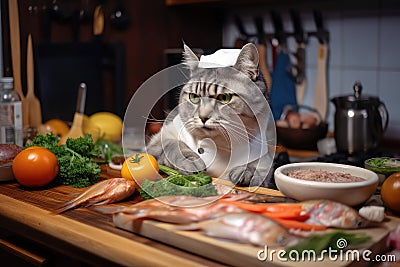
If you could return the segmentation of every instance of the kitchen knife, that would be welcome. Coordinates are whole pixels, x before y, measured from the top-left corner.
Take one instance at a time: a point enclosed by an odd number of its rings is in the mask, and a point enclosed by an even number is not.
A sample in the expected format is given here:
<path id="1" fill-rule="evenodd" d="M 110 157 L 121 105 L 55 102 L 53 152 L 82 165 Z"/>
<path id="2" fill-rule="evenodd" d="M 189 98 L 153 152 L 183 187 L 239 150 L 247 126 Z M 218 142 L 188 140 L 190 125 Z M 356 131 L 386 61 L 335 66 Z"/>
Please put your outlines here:
<path id="1" fill-rule="evenodd" d="M 299 13 L 291 8 L 290 13 L 292 22 L 294 30 L 294 37 L 296 41 L 296 51 L 294 54 L 296 61 L 294 65 L 293 71 L 292 71 L 295 83 L 297 101 L 300 106 L 303 102 L 306 89 L 305 65 L 305 40 L 304 33 L 299 14 Z"/>
<path id="2" fill-rule="evenodd" d="M 10 34 L 11 47 L 12 59 L 12 64 L 14 80 L 14 88 L 20 96 L 22 100 L 22 108 L 23 124 L 25 127 L 28 123 L 28 109 L 27 105 L 25 101 L 25 97 L 22 89 L 21 72 L 21 59 L 20 36 L 20 28 L 19 21 L 18 4 L 18 0 L 9 0 L 9 12 Z"/>
<path id="3" fill-rule="evenodd" d="M 273 68 L 274 71 L 277 63 L 279 53 L 282 48 L 285 49 L 286 47 L 286 35 L 284 31 L 282 17 L 276 11 L 272 10 L 271 9 L 270 15 L 271 13 L 271 18 L 273 23 L 274 31 L 274 36 L 271 41 L 272 47 Z"/>
<path id="4" fill-rule="evenodd" d="M 258 47 L 259 57 L 259 66 L 267 85 L 268 92 L 270 92 L 272 84 L 272 81 L 268 67 L 267 60 L 267 44 L 265 32 L 263 26 L 263 21 L 261 17 L 255 17 L 254 20 L 257 30 L 258 38 Z"/>
<path id="5" fill-rule="evenodd" d="M 314 19 L 317 28 L 317 32 L 314 34 L 318 38 L 319 44 L 317 54 L 318 52 L 317 59 L 318 57 L 317 66 L 317 74 L 315 86 L 314 91 L 313 102 L 313 106 L 320 114 L 323 120 L 326 120 L 328 108 L 328 101 L 329 103 L 327 88 L 327 76 L 328 52 L 329 32 L 325 29 L 323 25 L 322 15 L 319 11 L 315 10 L 313 11 Z"/>
<path id="6" fill-rule="evenodd" d="M 234 45 L 235 48 L 242 48 L 247 42 L 248 44 L 248 35 L 244 28 L 242 21 L 239 16 L 236 15 L 234 18 L 235 24 L 239 32 L 239 36 L 236 39 Z"/>

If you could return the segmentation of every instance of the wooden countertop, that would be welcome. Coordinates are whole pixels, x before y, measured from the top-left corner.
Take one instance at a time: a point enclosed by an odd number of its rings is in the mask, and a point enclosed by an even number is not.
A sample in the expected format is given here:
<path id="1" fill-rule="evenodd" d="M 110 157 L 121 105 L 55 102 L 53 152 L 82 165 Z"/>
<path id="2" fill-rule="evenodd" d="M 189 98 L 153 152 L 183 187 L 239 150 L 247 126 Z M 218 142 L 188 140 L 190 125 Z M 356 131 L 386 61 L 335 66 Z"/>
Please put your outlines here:
<path id="1" fill-rule="evenodd" d="M 157 266 L 224 266 L 220 264 L 198 256 L 193 255 L 175 248 L 114 227 L 111 217 L 83 208 L 69 211 L 59 215 L 55 215 L 50 212 L 64 202 L 70 199 L 72 194 L 81 191 L 71 187 L 63 186 L 40 190 L 24 190 L 16 183 L 0 183 L 0 227 L 28 238 L 43 245 L 51 247 L 60 252 L 92 265 Z M 141 197 L 136 194 L 126 204 L 131 204 Z"/>
<path id="2" fill-rule="evenodd" d="M 222 261 L 222 263 L 200 256 L 191 254 L 177 247 L 187 248 L 181 243 L 171 243 L 170 237 L 153 239 L 114 227 L 111 216 L 98 213 L 90 209 L 80 208 L 56 215 L 51 212 L 65 202 L 71 199 L 73 194 L 84 190 L 66 186 L 37 190 L 22 189 L 16 182 L 3 183 L 0 186 L 0 230 L 5 229 L 18 235 L 23 236 L 37 243 L 51 248 L 64 255 L 93 266 L 213 266 L 217 267 L 226 266 L 226 257 L 232 258 L 227 252 L 221 254 L 226 256 L 213 259 Z M 123 202 L 114 205 L 128 205 L 142 200 L 137 192 L 133 196 Z M 199 252 L 202 248 L 200 242 L 195 252 Z M 380 238 L 379 246 L 383 246 L 384 240 Z M 397 219 L 390 224 L 398 224 Z M 208 253 L 199 253 L 204 256 Z M 163 240 L 171 244 L 163 243 Z"/>

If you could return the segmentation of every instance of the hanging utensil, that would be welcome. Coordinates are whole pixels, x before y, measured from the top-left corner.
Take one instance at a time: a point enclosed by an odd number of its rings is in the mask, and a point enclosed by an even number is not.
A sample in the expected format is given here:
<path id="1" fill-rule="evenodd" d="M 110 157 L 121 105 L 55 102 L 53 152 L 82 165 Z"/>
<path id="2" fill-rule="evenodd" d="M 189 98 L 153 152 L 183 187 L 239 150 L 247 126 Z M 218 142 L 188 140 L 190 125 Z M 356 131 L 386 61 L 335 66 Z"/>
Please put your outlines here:
<path id="1" fill-rule="evenodd" d="M 85 104 L 86 100 L 86 96 L 87 88 L 85 83 L 81 83 L 78 90 L 78 94 L 76 110 L 71 128 L 67 134 L 61 137 L 59 144 L 65 144 L 68 138 L 76 138 L 84 136 L 83 130 L 82 129 L 84 117 Z"/>
<path id="2" fill-rule="evenodd" d="M 263 23 L 263 19 L 260 17 L 255 17 L 254 20 L 257 29 L 258 39 L 258 44 L 259 60 L 259 65 L 261 72 L 263 75 L 267 85 L 268 92 L 270 92 L 272 84 L 272 81 L 268 67 L 267 58 L 267 45 L 266 34 L 264 30 Z"/>
<path id="3" fill-rule="evenodd" d="M 127 11 L 124 5 L 124 0 L 118 0 L 117 8 L 113 11 L 110 17 L 110 19 L 111 25 L 117 29 L 122 30 L 126 29 L 129 25 L 130 23 L 130 19 Z"/>
<path id="4" fill-rule="evenodd" d="M 244 27 L 242 21 L 238 15 L 237 14 L 234 18 L 234 21 L 237 28 L 239 32 L 239 35 L 236 39 L 234 45 L 235 48 L 241 48 L 246 44 L 249 42 L 249 36 Z"/>
<path id="5" fill-rule="evenodd" d="M 306 91 L 305 58 L 305 38 L 303 29 L 299 14 L 299 13 L 291 8 L 290 13 L 292 22 L 294 30 L 294 37 L 296 41 L 296 50 L 294 54 L 296 61 L 292 70 L 292 73 L 294 78 L 296 89 L 296 95 L 298 104 L 303 104 L 304 96 Z"/>
<path id="6" fill-rule="evenodd" d="M 272 50 L 272 59 L 273 70 L 275 70 L 275 68 L 280 50 L 285 49 L 286 49 L 286 35 L 284 31 L 282 18 L 281 17 L 276 11 L 272 10 L 271 9 L 270 15 L 271 13 L 271 18 L 273 23 L 274 31 L 274 35 L 272 39 L 271 38 Z"/>
<path id="7" fill-rule="evenodd" d="M 314 11 L 314 18 L 317 28 L 316 35 L 319 41 L 318 51 L 317 70 L 317 74 L 315 86 L 314 91 L 313 102 L 313 106 L 321 115 L 324 121 L 326 120 L 328 108 L 328 104 L 329 100 L 328 98 L 327 79 L 327 74 L 328 52 L 328 32 L 324 29 L 322 19 L 322 15 L 318 11 Z"/>
<path id="8" fill-rule="evenodd" d="M 275 31 L 275 38 L 279 43 L 279 47 L 277 56 L 276 61 L 272 75 L 271 100 L 271 109 L 275 120 L 279 119 L 282 113 L 283 109 L 286 105 L 297 105 L 296 90 L 291 71 L 292 66 L 287 50 L 286 41 L 287 35 L 284 30 L 281 16 L 276 12 L 272 10 L 271 14 L 274 25 Z"/>
<path id="9" fill-rule="evenodd" d="M 94 11 L 93 18 L 93 34 L 97 39 L 97 37 L 101 37 L 104 30 L 104 14 L 103 9 L 101 5 L 97 5 Z"/>
<path id="10" fill-rule="evenodd" d="M 18 0 L 9 0 L 9 12 L 10 34 L 11 47 L 12 59 L 12 64 L 14 80 L 14 87 L 20 96 L 22 100 L 22 109 L 23 125 L 26 126 L 28 125 L 28 107 L 26 103 L 24 94 L 22 89 L 21 70 L 21 59 L 20 36 L 19 14 L 18 9 Z"/>
<path id="11" fill-rule="evenodd" d="M 28 87 L 27 94 L 25 100 L 29 109 L 28 118 L 28 125 L 34 127 L 39 127 L 42 123 L 41 105 L 39 99 L 35 96 L 34 91 L 34 68 L 33 47 L 31 34 L 28 35 L 27 56 L 27 89 Z"/>

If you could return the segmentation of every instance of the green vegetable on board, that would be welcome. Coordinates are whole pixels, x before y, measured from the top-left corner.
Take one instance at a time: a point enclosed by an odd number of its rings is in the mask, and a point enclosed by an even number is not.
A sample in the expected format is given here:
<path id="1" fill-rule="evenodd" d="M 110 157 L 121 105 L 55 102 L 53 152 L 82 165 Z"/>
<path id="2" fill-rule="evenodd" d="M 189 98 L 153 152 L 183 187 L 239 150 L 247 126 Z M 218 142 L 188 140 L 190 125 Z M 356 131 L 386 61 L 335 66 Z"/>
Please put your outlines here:
<path id="1" fill-rule="evenodd" d="M 152 181 L 145 179 L 142 183 L 140 188 L 140 192 L 141 196 L 147 199 L 155 198 L 160 196 L 171 195 L 186 195 L 200 197 L 213 196 L 217 195 L 217 191 L 212 182 L 212 178 L 203 172 L 195 174 L 188 175 L 184 175 L 175 170 L 171 168 L 160 164 L 158 169 L 169 176 L 165 178 L 157 181 Z"/>
<path id="2" fill-rule="evenodd" d="M 293 246 L 286 248 L 286 256 L 292 251 L 296 251 L 300 254 L 304 251 L 312 251 L 316 253 L 316 255 L 320 255 L 322 251 L 331 248 L 331 250 L 336 250 L 338 253 L 341 249 L 345 249 L 350 247 L 359 245 L 369 241 L 371 237 L 365 234 L 348 233 L 341 231 L 335 231 L 324 234 L 312 235 L 301 242 Z"/>
<path id="3" fill-rule="evenodd" d="M 48 149 L 55 154 L 58 160 L 59 172 L 55 180 L 57 184 L 69 185 L 80 188 L 89 186 L 95 184 L 100 177 L 100 166 L 91 160 L 94 158 L 100 157 L 101 153 L 98 146 L 95 145 L 90 134 L 83 137 L 75 138 L 68 138 L 65 145 L 58 146 L 58 137 L 51 133 L 44 135 L 37 135 L 31 143 L 25 147 L 34 146 L 40 146 Z"/>

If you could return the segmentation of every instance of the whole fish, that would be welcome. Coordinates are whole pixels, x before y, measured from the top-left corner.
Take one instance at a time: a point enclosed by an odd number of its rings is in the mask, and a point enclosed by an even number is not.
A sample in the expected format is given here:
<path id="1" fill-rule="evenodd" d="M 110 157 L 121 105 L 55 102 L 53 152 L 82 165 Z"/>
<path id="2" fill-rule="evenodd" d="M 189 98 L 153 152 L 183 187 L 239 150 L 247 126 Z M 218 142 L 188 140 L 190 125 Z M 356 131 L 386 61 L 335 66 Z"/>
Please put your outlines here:
<path id="1" fill-rule="evenodd" d="M 126 198 L 133 194 L 135 190 L 135 185 L 134 181 L 123 178 L 112 178 L 97 183 L 93 185 L 86 190 L 75 198 L 65 203 L 60 207 L 53 213 L 61 213 L 76 207 L 81 206 L 88 207 L 88 206 L 114 203 Z"/>
<path id="2" fill-rule="evenodd" d="M 292 204 L 295 208 L 300 204 L 304 210 L 302 214 L 310 217 L 304 222 L 310 224 L 343 229 L 354 229 L 363 228 L 370 225 L 371 221 L 361 216 L 358 211 L 351 207 L 341 203 L 329 200 L 312 200 L 295 203 L 285 203 L 289 211 Z M 253 202 L 263 202 L 264 198 L 249 197 L 251 198 L 245 199 Z M 259 205 L 261 206 L 264 204 L 260 203 Z"/>
<path id="3" fill-rule="evenodd" d="M 273 220 L 261 215 L 248 212 L 243 213 L 229 213 L 210 220 L 207 220 L 187 225 L 177 226 L 170 230 L 200 230 L 207 236 L 231 240 L 242 243 L 249 243 L 258 246 L 286 246 L 295 244 L 302 239 L 301 238 L 290 233 L 282 226 Z"/>
<path id="4" fill-rule="evenodd" d="M 169 223 L 180 224 L 186 224 L 210 219 L 218 217 L 224 215 L 228 213 L 241 213 L 246 211 L 236 206 L 222 203 L 215 203 L 205 206 L 189 208 L 183 208 L 167 206 L 162 207 L 152 208 L 139 209 L 132 213 L 118 213 L 119 215 L 123 214 L 126 218 L 126 220 L 151 219 Z"/>
<path id="5" fill-rule="evenodd" d="M 329 227 L 339 228 L 346 229 L 354 229 L 366 227 L 370 224 L 370 221 L 360 216 L 356 210 L 351 207 L 341 203 L 333 201 L 327 200 L 314 200 L 310 201 L 305 201 L 301 203 L 307 214 L 311 216 L 306 221 L 306 223 L 322 225 Z"/>
<path id="6" fill-rule="evenodd" d="M 229 194 L 221 196 L 200 197 L 188 196 L 161 196 L 157 198 L 151 199 L 136 203 L 132 205 L 126 206 L 104 206 L 94 207 L 93 210 L 97 211 L 104 214 L 109 214 L 122 213 L 133 214 L 143 210 L 159 208 L 159 209 L 170 210 L 188 208 L 195 208 L 209 205 L 213 203 L 222 198 L 226 200 L 233 200 L 231 201 L 241 200 L 246 198 L 249 196 L 246 194 L 242 194 L 238 195 L 234 194 Z"/>

